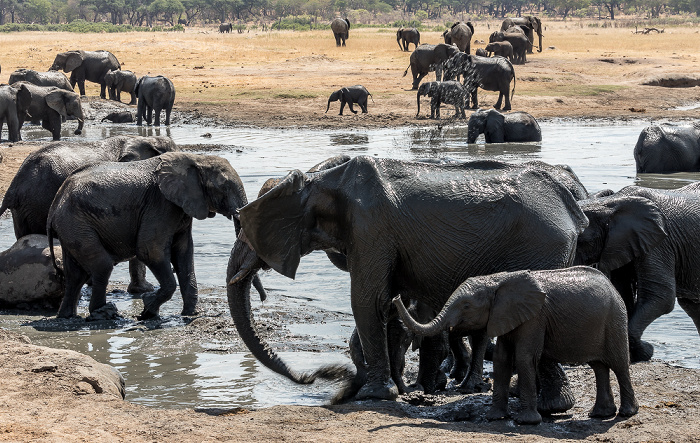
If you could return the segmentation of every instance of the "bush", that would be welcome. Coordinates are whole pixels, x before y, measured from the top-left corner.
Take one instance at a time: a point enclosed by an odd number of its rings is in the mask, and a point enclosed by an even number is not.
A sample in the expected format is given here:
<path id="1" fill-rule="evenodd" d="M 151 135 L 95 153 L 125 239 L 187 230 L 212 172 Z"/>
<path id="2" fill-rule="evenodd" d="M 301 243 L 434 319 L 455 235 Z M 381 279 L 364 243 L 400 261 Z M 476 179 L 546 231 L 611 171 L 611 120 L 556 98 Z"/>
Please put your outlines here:
<path id="1" fill-rule="evenodd" d="M 394 21 L 391 25 L 392 27 L 405 28 L 420 28 L 422 24 L 420 20 L 415 19 L 410 21 L 406 20 L 400 20 Z"/>
<path id="2" fill-rule="evenodd" d="M 137 31 L 146 32 L 177 31 L 184 32 L 184 27 L 178 24 L 172 27 L 157 26 L 151 27 L 134 27 L 130 25 L 116 25 L 106 22 L 89 22 L 79 19 L 66 24 L 49 24 L 47 25 L 11 23 L 0 26 L 0 32 L 12 32 L 33 31 L 56 32 L 93 33 L 111 33 Z"/>

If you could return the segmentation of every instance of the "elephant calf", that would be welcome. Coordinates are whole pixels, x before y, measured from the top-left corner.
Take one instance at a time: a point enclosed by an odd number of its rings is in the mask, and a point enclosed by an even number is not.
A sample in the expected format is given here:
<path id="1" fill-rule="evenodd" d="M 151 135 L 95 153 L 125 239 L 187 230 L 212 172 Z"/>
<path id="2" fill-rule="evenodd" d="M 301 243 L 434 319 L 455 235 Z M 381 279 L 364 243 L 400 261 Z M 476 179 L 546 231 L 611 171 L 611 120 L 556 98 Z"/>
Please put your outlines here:
<path id="1" fill-rule="evenodd" d="M 468 124 L 468 143 L 475 143 L 480 133 L 484 133 L 486 143 L 521 142 L 534 142 L 541 141 L 541 130 L 536 120 L 529 114 L 525 112 L 514 112 L 503 114 L 493 109 L 489 110 L 480 110 L 474 112 L 470 117 Z"/>
<path id="2" fill-rule="evenodd" d="M 589 413 L 591 417 L 610 417 L 615 415 L 616 409 L 609 379 L 609 370 L 613 369 L 620 387 L 620 416 L 631 416 L 637 413 L 638 406 L 630 379 L 627 331 L 627 316 L 624 303 L 612 284 L 602 273 L 592 268 L 581 266 L 556 270 L 507 272 L 470 278 L 454 291 L 438 315 L 428 324 L 419 324 L 411 317 L 398 296 L 393 301 L 406 326 L 417 334 L 430 337 L 448 329 L 466 334 L 485 329 L 488 336 L 498 338 L 493 358 L 494 370 L 493 402 L 486 418 L 497 419 L 507 416 L 510 379 L 514 365 L 518 372 L 521 410 L 515 417 L 516 422 L 523 424 L 539 424 L 542 418 L 537 409 L 537 367 L 541 358 L 564 363 L 588 363 L 595 372 L 597 391 L 595 404 Z"/>
<path id="3" fill-rule="evenodd" d="M 340 100 L 341 105 L 339 115 L 343 115 L 343 111 L 346 103 L 352 113 L 357 114 L 357 112 L 353 108 L 353 103 L 357 103 L 360 107 L 363 114 L 367 112 L 368 97 L 372 96 L 365 87 L 361 85 L 354 85 L 356 86 L 344 87 L 334 92 L 329 96 L 326 113 L 328 112 L 331 103 Z"/>
<path id="4" fill-rule="evenodd" d="M 502 41 L 500 42 L 492 42 L 486 45 L 485 49 L 488 53 L 489 56 L 493 55 L 500 56 L 507 58 L 512 62 L 514 61 L 513 54 L 513 48 L 510 42 L 506 41 Z"/>
<path id="5" fill-rule="evenodd" d="M 431 110 L 430 119 L 435 118 L 440 119 L 440 107 L 442 103 L 453 105 L 455 106 L 455 118 L 466 118 L 465 109 L 468 105 L 469 99 L 469 91 L 460 83 L 451 79 L 451 81 L 444 81 L 426 82 L 420 85 L 417 92 L 417 110 L 416 119 L 420 114 L 420 97 L 426 95 L 431 98 Z"/>

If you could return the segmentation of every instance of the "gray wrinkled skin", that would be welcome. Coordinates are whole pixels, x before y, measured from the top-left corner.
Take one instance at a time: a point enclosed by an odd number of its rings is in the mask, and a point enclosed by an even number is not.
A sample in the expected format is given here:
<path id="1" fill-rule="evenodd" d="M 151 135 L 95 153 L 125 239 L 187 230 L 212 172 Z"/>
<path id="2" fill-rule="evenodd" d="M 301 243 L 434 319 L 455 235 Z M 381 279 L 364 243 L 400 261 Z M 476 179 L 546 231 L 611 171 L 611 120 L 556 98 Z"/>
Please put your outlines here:
<path id="1" fill-rule="evenodd" d="M 643 129 L 633 150 L 637 172 L 642 173 L 665 173 L 687 171 L 700 171 L 700 124 L 685 126 L 666 124 L 660 125 L 652 125 Z"/>

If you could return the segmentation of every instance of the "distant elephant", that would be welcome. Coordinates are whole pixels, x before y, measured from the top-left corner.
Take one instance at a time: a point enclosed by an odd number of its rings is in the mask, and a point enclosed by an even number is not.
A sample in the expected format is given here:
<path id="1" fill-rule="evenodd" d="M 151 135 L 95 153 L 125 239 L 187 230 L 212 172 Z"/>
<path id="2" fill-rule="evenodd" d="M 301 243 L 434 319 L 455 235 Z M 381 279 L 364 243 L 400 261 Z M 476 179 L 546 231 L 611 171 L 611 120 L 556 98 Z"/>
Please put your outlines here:
<path id="1" fill-rule="evenodd" d="M 537 409 L 538 401 L 537 368 L 542 359 L 563 363 L 588 363 L 595 372 L 596 384 L 596 401 L 589 413 L 590 417 L 608 418 L 615 415 L 616 409 L 609 379 L 611 368 L 616 375 L 620 389 L 620 416 L 630 417 L 639 411 L 630 378 L 625 306 L 615 288 L 601 272 L 584 266 L 553 270 L 508 272 L 469 278 L 454 291 L 434 320 L 427 324 L 419 324 L 412 318 L 399 297 L 393 300 L 404 323 L 411 331 L 423 336 L 432 336 L 448 329 L 455 333 L 469 334 L 476 330 L 486 330 L 486 336 L 498 338 L 493 358 L 493 402 L 486 416 L 490 420 L 507 417 L 510 381 L 514 366 L 517 371 L 521 411 L 513 417 L 519 424 L 539 424 L 542 418 Z"/>
<path id="2" fill-rule="evenodd" d="M 135 121 L 134 116 L 131 112 L 127 111 L 119 111 L 110 113 L 104 117 L 101 121 L 110 121 L 114 123 L 131 123 Z"/>
<path id="3" fill-rule="evenodd" d="M 69 80 L 64 73 L 56 71 L 39 72 L 29 69 L 19 69 L 10 74 L 8 83 L 12 84 L 16 82 L 23 81 L 39 86 L 54 86 L 72 92 L 74 92 Z"/>
<path id="4" fill-rule="evenodd" d="M 476 56 L 487 57 L 489 56 L 488 52 L 483 48 L 478 48 L 475 50 L 475 54 Z"/>
<path id="5" fill-rule="evenodd" d="M 420 45 L 420 32 L 415 28 L 399 28 L 396 34 L 397 42 L 402 50 L 408 52 L 410 43 L 414 44 L 416 48 Z"/>
<path id="6" fill-rule="evenodd" d="M 442 76 L 443 64 L 451 57 L 459 52 L 459 49 L 455 46 L 442 43 L 435 45 L 423 44 L 416 48 L 411 55 L 409 67 L 405 71 L 403 75 L 405 77 L 410 67 L 413 79 L 412 89 L 417 91 L 420 81 L 431 71 L 435 71 L 437 81 L 442 80 Z"/>
<path id="7" fill-rule="evenodd" d="M 474 33 L 474 28 L 471 22 L 455 22 L 449 30 L 445 30 L 442 35 L 445 43 L 448 44 L 455 44 L 459 49 L 459 50 L 468 54 L 470 53 L 470 45 L 472 37 Z"/>
<path id="8" fill-rule="evenodd" d="M 13 88 L 20 89 L 24 86 L 28 89 L 32 97 L 31 104 L 26 112 L 33 119 L 41 120 L 43 128 L 51 132 L 54 141 L 61 139 L 61 129 L 62 119 L 74 118 L 78 120 L 78 126 L 74 133 L 76 135 L 81 135 L 84 123 L 84 116 L 81 105 L 81 100 L 79 94 L 54 87 L 38 86 L 25 82 L 17 82 L 12 85 Z M 21 128 L 27 116 L 25 114 L 19 118 Z"/>
<path id="9" fill-rule="evenodd" d="M 532 48 L 534 44 L 534 34 L 536 33 L 539 38 L 538 52 L 542 52 L 543 47 L 542 45 L 543 31 L 541 22 L 539 18 L 534 16 L 525 16 L 523 17 L 507 18 L 502 22 L 501 31 L 505 31 L 514 26 L 519 26 L 524 32 L 529 42 L 527 53 L 533 53 Z"/>
<path id="10" fill-rule="evenodd" d="M 691 172 L 700 170 L 700 124 L 696 123 L 689 126 L 679 126 L 670 124 L 652 125 L 647 127 L 642 130 L 634 149 L 634 155 L 637 173 L 664 173 L 686 171 Z"/>
<path id="11" fill-rule="evenodd" d="M 396 295 L 422 302 L 437 312 L 461 282 L 472 276 L 507 270 L 560 268 L 570 264 L 577 236 L 585 228 L 586 220 L 569 191 L 546 172 L 494 162 L 454 164 L 431 164 L 360 156 L 333 168 L 312 174 L 294 171 L 270 191 L 239 210 L 242 229 L 230 259 L 227 272 L 229 308 L 240 336 L 260 363 L 298 383 L 309 383 L 321 376 L 334 379 L 341 369 L 333 366 L 309 374 L 292 371 L 255 331 L 250 305 L 250 284 L 257 270 L 269 267 L 293 279 L 302 256 L 314 250 L 344 251 L 351 280 L 351 305 L 368 370 L 367 380 L 355 397 L 394 399 L 399 392 L 391 378 L 385 325 L 391 298 Z M 547 398 L 545 409 L 567 410 L 571 403 Z M 435 223 L 440 220 L 457 220 L 471 228 L 455 230 L 452 223 Z M 415 226 L 432 226 L 416 232 Z"/>
<path id="12" fill-rule="evenodd" d="M 465 84 L 471 91 L 471 108 L 478 108 L 478 91 L 474 83 L 486 90 L 499 92 L 499 97 L 494 107 L 499 110 L 505 98 L 503 111 L 509 111 L 511 107 L 511 99 L 515 89 L 515 72 L 512 64 L 508 59 L 501 57 L 482 57 L 463 53 L 459 53 L 445 62 L 445 79 L 453 79 L 461 75 Z M 510 89 L 510 80 L 514 81 L 512 91 Z"/>
<path id="13" fill-rule="evenodd" d="M 346 46 L 346 41 L 349 37 L 350 21 L 346 18 L 335 18 L 331 23 L 331 28 L 335 38 L 336 46 L 341 46 L 341 40 L 342 42 L 342 46 Z"/>
<path id="14" fill-rule="evenodd" d="M 0 133 L 2 132 L 2 128 L 6 123 L 8 131 L 8 138 L 10 142 L 16 142 L 21 140 L 20 130 L 27 111 L 30 107 L 32 102 L 32 94 L 27 86 L 21 84 L 19 88 L 6 85 L 0 85 Z"/>
<path id="15" fill-rule="evenodd" d="M 64 291 L 63 284 L 52 261 L 47 238 L 45 234 L 32 234 L 20 238 L 7 250 L 0 252 L 0 303 L 0 308 L 18 308 L 41 309 L 50 308 L 55 309 L 59 304 Z M 60 246 L 54 247 L 60 252 Z M 58 264 L 60 270 L 63 264 Z"/>
<path id="16" fill-rule="evenodd" d="M 509 41 L 504 41 L 502 42 L 493 42 L 486 45 L 485 49 L 488 53 L 488 56 L 494 55 L 503 57 L 508 58 L 513 63 L 513 48 Z"/>
<path id="17" fill-rule="evenodd" d="M 426 82 L 420 85 L 417 92 L 417 110 L 416 119 L 420 114 L 420 96 L 427 96 L 431 98 L 430 107 L 431 111 L 430 116 L 431 119 L 435 118 L 440 119 L 440 105 L 443 103 L 455 106 L 455 111 L 454 118 L 466 118 L 465 109 L 468 105 L 469 101 L 469 91 L 459 82 L 452 80 L 451 81 L 431 82 Z"/>
<path id="18" fill-rule="evenodd" d="M 622 296 L 627 306 L 629 319 L 629 340 L 631 361 L 649 360 L 653 354 L 653 346 L 641 339 L 645 328 L 659 317 L 672 311 L 676 301 L 691 318 L 700 334 L 700 229 L 700 184 L 697 182 L 675 190 L 661 190 L 632 186 L 625 187 L 613 195 L 581 201 L 580 205 L 589 220 L 589 225 L 579 238 L 576 254 L 576 263 L 594 265 L 608 275 Z"/>
<path id="19" fill-rule="evenodd" d="M 15 235 L 17 239 L 30 234 L 39 234 L 46 235 L 46 225 L 50 206 L 61 185 L 70 174 L 83 167 L 104 162 L 125 162 L 146 159 L 166 152 L 178 150 L 175 143 L 168 137 L 117 136 L 94 142 L 59 142 L 51 143 L 31 153 L 26 157 L 6 191 L 0 209 L 1 216 L 7 209 L 11 210 Z M 130 265 L 131 281 L 128 288 L 130 293 L 139 293 L 152 290 L 152 286 L 145 280 L 145 268 L 133 261 Z"/>
<path id="20" fill-rule="evenodd" d="M 356 86 L 344 87 L 334 92 L 329 96 L 326 113 L 328 112 L 331 103 L 340 100 L 340 110 L 339 115 L 343 115 L 343 110 L 346 104 L 347 104 L 350 110 L 354 114 L 358 114 L 353 108 L 353 104 L 356 103 L 360 106 L 362 113 L 367 113 L 367 108 L 368 98 L 372 96 L 365 87 L 361 85 L 354 85 Z"/>
<path id="21" fill-rule="evenodd" d="M 109 91 L 109 96 L 110 100 L 121 101 L 121 91 L 126 92 L 131 94 L 131 98 L 129 105 L 137 105 L 137 97 L 135 90 L 137 79 L 136 75 L 132 71 L 124 70 L 111 70 L 105 74 L 105 82 Z"/>
<path id="22" fill-rule="evenodd" d="M 526 64 L 526 55 L 529 41 L 522 30 L 518 26 L 510 28 L 506 31 L 497 31 L 492 33 L 489 38 L 489 43 L 507 41 L 511 44 L 513 51 L 513 64 Z"/>
<path id="23" fill-rule="evenodd" d="M 76 83 L 78 84 L 81 96 L 85 96 L 85 80 L 101 84 L 100 98 L 106 99 L 106 84 L 104 78 L 106 73 L 112 70 L 120 70 L 121 66 L 116 57 L 111 53 L 107 51 L 89 51 L 75 50 L 57 54 L 50 70 L 55 71 L 62 70 L 65 72 L 71 72 L 70 81 L 72 87 L 74 88 Z"/>
<path id="24" fill-rule="evenodd" d="M 230 33 L 232 30 L 232 23 L 221 23 L 219 26 L 219 32 L 222 33 Z"/>
<path id="25" fill-rule="evenodd" d="M 175 89 L 171 80 L 163 76 L 159 75 L 154 77 L 148 76 L 141 77 L 137 82 L 135 88 L 135 92 L 138 98 L 137 115 L 137 125 L 142 126 L 142 119 L 144 116 L 148 125 L 151 125 L 152 119 L 152 113 L 155 113 L 155 120 L 153 124 L 160 127 L 160 114 L 163 109 L 166 115 L 165 124 L 166 126 L 170 125 L 170 116 L 175 98 Z"/>
<path id="26" fill-rule="evenodd" d="M 523 142 L 536 142 L 541 141 L 541 130 L 539 125 L 533 116 L 525 112 L 514 112 L 503 114 L 494 109 L 486 110 L 479 109 L 470 116 L 468 123 L 468 143 L 475 143 L 480 133 L 484 133 L 486 143 Z"/>
<path id="27" fill-rule="evenodd" d="M 89 310 L 91 316 L 106 306 L 106 289 L 114 264 L 135 257 L 146 265 L 161 285 L 156 293 L 143 296 L 144 308 L 138 319 L 147 319 L 158 315 L 160 306 L 171 298 L 177 286 L 173 271 L 177 276 L 183 298 L 182 315 L 195 315 L 198 298 L 193 256 L 192 219 L 204 220 L 219 213 L 232 220 L 238 209 L 248 203 L 241 179 L 228 161 L 218 156 L 169 152 L 155 158 L 132 162 L 106 162 L 81 169 L 68 177 L 56 195 L 49 211 L 47 229 L 50 245 L 54 237 L 59 239 L 62 247 L 66 289 L 57 315 L 61 318 L 76 316 L 81 287 L 91 278 L 93 283 Z M 235 219 L 236 233 L 239 225 Z"/>

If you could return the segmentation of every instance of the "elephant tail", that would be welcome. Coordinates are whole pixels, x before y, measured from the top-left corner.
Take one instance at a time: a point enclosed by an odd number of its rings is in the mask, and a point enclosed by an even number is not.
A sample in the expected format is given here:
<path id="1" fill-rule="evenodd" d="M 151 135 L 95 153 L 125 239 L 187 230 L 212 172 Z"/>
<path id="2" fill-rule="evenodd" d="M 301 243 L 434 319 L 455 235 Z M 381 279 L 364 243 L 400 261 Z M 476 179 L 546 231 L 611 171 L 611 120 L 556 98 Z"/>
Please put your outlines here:
<path id="1" fill-rule="evenodd" d="M 405 77 L 407 74 L 408 70 L 410 67 L 411 66 L 409 62 L 409 65 L 404 72 L 402 77 Z"/>
<path id="2" fill-rule="evenodd" d="M 56 233 L 51 225 L 50 220 L 47 227 L 47 234 L 50 251 L 51 260 L 55 270 L 57 278 L 62 282 L 65 282 L 64 272 L 58 265 L 56 259 L 54 247 L 54 242 L 53 240 Z"/>
<path id="3" fill-rule="evenodd" d="M 513 86 L 511 94 L 511 101 L 513 99 L 516 83 L 516 78 L 514 68 L 511 62 L 508 58 L 504 58 L 505 61 L 509 64 L 511 72 L 513 73 Z"/>
<path id="4" fill-rule="evenodd" d="M 371 93 L 370 94 L 368 90 L 368 95 L 372 100 L 373 104 L 374 102 L 373 97 Z"/>

